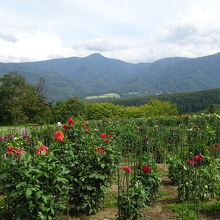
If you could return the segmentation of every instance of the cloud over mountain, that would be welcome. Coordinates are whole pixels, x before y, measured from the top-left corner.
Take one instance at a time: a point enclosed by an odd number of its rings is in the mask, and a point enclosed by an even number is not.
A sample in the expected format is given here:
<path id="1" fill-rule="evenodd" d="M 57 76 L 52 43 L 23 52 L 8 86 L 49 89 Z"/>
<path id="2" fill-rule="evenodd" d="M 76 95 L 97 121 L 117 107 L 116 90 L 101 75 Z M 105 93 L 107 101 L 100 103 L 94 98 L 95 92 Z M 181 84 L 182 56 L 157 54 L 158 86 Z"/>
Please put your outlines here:
<path id="1" fill-rule="evenodd" d="M 1 1 L 0 14 L 0 30 L 4 30 L 0 35 L 0 61 L 7 62 L 14 62 L 42 60 L 51 57 L 55 57 L 86 56 L 92 53 L 101 52 L 106 56 L 112 57 L 134 63 L 143 62 L 150 62 L 165 57 L 179 56 L 196 57 L 214 53 L 219 50 L 220 42 L 220 0 L 184 0 L 180 1 L 172 0 L 123 0 L 119 1 L 115 0 L 72 0 L 55 1 L 49 0 L 45 1 L 41 0 L 36 1 L 30 0 L 24 4 L 19 0 Z"/>

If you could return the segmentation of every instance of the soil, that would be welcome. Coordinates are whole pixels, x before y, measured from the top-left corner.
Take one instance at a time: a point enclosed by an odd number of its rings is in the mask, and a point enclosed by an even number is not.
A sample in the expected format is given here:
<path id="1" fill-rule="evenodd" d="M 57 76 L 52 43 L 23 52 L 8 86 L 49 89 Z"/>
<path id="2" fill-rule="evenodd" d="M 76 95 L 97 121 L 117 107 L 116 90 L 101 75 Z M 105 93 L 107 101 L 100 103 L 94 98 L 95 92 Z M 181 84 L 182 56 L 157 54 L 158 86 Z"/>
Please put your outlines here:
<path id="1" fill-rule="evenodd" d="M 160 220 L 172 220 L 179 219 L 174 216 L 174 212 L 171 211 L 165 208 L 166 205 L 169 204 L 177 202 L 177 198 L 178 194 L 176 186 L 172 185 L 171 181 L 168 177 L 168 171 L 167 167 L 163 164 L 158 164 L 158 168 L 161 173 L 161 180 L 160 191 L 162 195 L 157 202 L 156 205 L 147 208 L 142 210 L 143 212 L 146 216 L 146 218 L 141 218 L 139 219 Z M 116 219 L 117 212 L 117 208 L 104 208 L 94 215 L 86 216 L 73 217 L 65 218 L 65 220 L 112 220 Z M 217 219 L 215 220 L 220 219 L 220 213 L 218 212 L 213 212 L 209 214 L 211 215 L 207 215 L 207 213 L 200 213 L 200 218 L 201 220 L 206 219 Z M 118 190 L 117 186 L 118 185 L 114 184 L 109 188 L 109 195 L 112 194 L 117 194 Z"/>
<path id="2" fill-rule="evenodd" d="M 168 171 L 167 167 L 163 164 L 158 164 L 158 168 L 163 174 L 161 177 L 161 182 L 160 191 L 165 194 L 163 195 L 162 195 L 155 206 L 149 207 L 143 210 L 144 213 L 147 217 L 143 219 L 156 220 L 170 220 L 170 219 L 174 220 L 173 212 L 168 210 L 164 208 L 166 204 L 173 203 L 177 197 L 177 191 L 176 187 L 172 185 L 170 180 L 167 176 Z M 88 216 L 80 216 L 76 218 L 67 218 L 70 220 L 112 220 L 116 218 L 117 212 L 117 208 L 105 208 L 101 210 L 100 210 L 97 214 Z M 116 193 L 118 192 L 117 185 L 112 185 L 109 190 L 109 193 Z"/>
<path id="3" fill-rule="evenodd" d="M 166 209 L 165 208 L 165 207 L 167 204 L 174 203 L 176 199 L 178 194 L 177 191 L 177 187 L 172 185 L 171 182 L 171 180 L 167 177 L 168 171 L 167 167 L 163 164 L 158 164 L 158 168 L 161 172 L 165 173 L 161 176 L 161 180 L 160 191 L 165 194 L 163 195 L 162 195 L 155 206 L 148 208 L 144 210 L 144 213 L 147 217 L 147 219 L 158 220 L 166 220 L 175 219 L 174 215 L 173 217 L 173 212 Z"/>

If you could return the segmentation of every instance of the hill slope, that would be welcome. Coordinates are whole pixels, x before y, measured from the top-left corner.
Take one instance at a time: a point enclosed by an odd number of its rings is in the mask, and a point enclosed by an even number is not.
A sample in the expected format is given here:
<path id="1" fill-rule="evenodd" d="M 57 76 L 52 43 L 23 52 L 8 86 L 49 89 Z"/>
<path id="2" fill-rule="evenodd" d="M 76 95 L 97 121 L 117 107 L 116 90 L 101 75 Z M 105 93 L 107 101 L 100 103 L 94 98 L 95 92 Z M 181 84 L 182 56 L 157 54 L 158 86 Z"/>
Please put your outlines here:
<path id="1" fill-rule="evenodd" d="M 211 90 L 205 90 L 197 92 L 190 92 L 180 93 L 166 94 L 153 96 L 131 97 L 132 98 L 116 99 L 111 101 L 113 103 L 117 105 L 132 106 L 139 106 L 147 103 L 149 100 L 154 99 L 158 99 L 164 101 L 168 101 L 173 103 L 177 105 L 178 111 L 181 113 L 186 113 L 202 111 L 211 105 L 209 104 L 220 105 L 220 89 L 213 89 Z M 101 101 L 109 101 L 111 100 L 98 100 Z"/>
<path id="2" fill-rule="evenodd" d="M 98 54 L 93 54 L 84 58 L 74 57 L 34 62 L 18 63 L 0 63 L 0 76 L 9 72 L 18 72 L 25 76 L 29 82 L 34 83 L 41 77 L 45 78 L 48 91 L 49 100 L 56 100 L 63 99 L 74 96 L 83 97 L 90 95 L 98 95 L 109 92 L 116 92 L 126 96 L 134 92 L 141 94 L 155 94 L 176 92 L 195 91 L 220 87 L 220 53 L 212 55 L 193 59 L 179 57 L 162 59 L 152 63 L 147 63 L 133 64 L 114 59 L 110 59 Z"/>

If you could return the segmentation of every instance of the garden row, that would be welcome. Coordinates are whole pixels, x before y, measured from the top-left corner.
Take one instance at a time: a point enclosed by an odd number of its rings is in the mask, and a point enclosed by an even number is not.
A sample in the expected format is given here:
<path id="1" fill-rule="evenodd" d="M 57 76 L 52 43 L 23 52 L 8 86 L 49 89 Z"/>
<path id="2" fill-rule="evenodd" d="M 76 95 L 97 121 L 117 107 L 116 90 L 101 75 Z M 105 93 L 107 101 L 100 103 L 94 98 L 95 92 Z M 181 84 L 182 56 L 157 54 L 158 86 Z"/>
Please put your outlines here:
<path id="1" fill-rule="evenodd" d="M 141 209 L 156 202 L 160 195 L 159 189 L 160 181 L 157 163 L 169 163 L 169 177 L 178 188 L 178 201 L 190 201 L 196 203 L 213 199 L 219 199 L 219 165 L 220 149 L 219 145 L 220 139 L 220 118 L 216 115 L 205 115 L 191 117 L 187 115 L 179 117 L 161 117 L 156 119 L 142 120 L 105 120 L 85 122 L 75 121 L 70 117 L 64 125 L 59 122 L 59 126 L 35 128 L 27 135 L 12 134 L 0 138 L 0 167 L 1 171 L 0 182 L 0 191 L 4 198 L 2 216 L 9 219 L 61 219 L 61 217 L 70 215 L 74 216 L 84 214 L 89 215 L 99 210 L 108 188 L 114 180 L 118 187 L 118 219 L 136 219 L 143 214 Z"/>

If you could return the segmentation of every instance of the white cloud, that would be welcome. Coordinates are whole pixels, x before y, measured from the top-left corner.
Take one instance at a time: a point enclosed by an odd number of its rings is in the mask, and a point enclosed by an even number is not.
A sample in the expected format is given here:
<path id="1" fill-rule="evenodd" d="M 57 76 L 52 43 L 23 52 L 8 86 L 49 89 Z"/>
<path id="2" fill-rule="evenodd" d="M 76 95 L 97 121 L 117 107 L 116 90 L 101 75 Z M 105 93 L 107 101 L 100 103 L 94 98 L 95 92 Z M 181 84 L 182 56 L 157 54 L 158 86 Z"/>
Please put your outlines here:
<path id="1" fill-rule="evenodd" d="M 5 41 L 12 42 L 13 43 L 17 41 L 17 40 L 14 36 L 6 34 L 4 34 L 0 32 L 0 39 L 4 40 Z"/>
<path id="2" fill-rule="evenodd" d="M 15 62 L 39 60 L 62 57 L 75 56 L 86 56 L 94 52 L 100 52 L 105 56 L 119 59 L 131 62 L 148 62 L 165 57 L 178 56 L 194 57 L 207 55 L 220 51 L 220 4 L 219 0 L 184 0 L 180 1 L 172 0 L 120 0 L 65 0 L 61 1 L 45 0 L 29 0 L 28 2 L 23 0 L 3 0 L 0 7 L 0 30 L 5 30 L 0 32 L 0 61 L 7 62 Z"/>
<path id="3" fill-rule="evenodd" d="M 188 56 L 192 57 L 203 56 L 209 54 L 215 53 L 220 51 L 220 17 L 219 13 L 206 9 L 192 8 L 191 10 L 184 12 L 180 13 L 175 20 L 170 22 L 165 26 L 161 30 L 161 35 L 158 41 L 164 45 L 170 45 L 170 49 L 176 54 L 175 50 L 178 49 L 180 55 Z"/>
<path id="4" fill-rule="evenodd" d="M 17 41 L 15 42 L 11 42 L 0 39 L 0 58 L 2 62 L 15 62 L 26 61 L 41 60 L 46 59 L 50 56 L 54 56 L 54 54 L 61 54 L 65 56 L 66 56 L 70 55 L 71 49 L 69 48 L 63 47 L 60 40 L 58 36 L 54 35 L 50 35 L 41 33 L 40 33 L 33 34 L 18 34 L 16 37 Z"/>
<path id="5" fill-rule="evenodd" d="M 189 39 L 191 43 L 192 42 L 193 42 L 192 36 L 198 38 L 202 38 L 200 39 L 193 40 L 197 42 L 197 40 L 201 41 L 201 43 L 204 39 L 206 43 L 207 41 L 206 37 L 211 39 L 207 42 L 210 42 L 213 38 L 212 34 L 220 34 L 220 15 L 209 10 L 203 10 L 195 8 L 188 12 L 182 13 L 177 17 L 177 19 L 169 23 L 164 29 L 165 40 L 178 41 L 182 43 L 186 42 L 187 43 Z"/>

